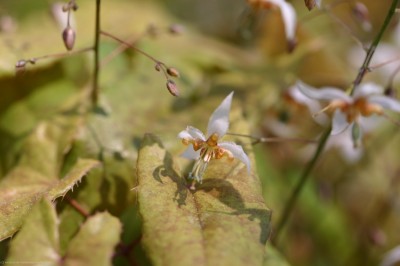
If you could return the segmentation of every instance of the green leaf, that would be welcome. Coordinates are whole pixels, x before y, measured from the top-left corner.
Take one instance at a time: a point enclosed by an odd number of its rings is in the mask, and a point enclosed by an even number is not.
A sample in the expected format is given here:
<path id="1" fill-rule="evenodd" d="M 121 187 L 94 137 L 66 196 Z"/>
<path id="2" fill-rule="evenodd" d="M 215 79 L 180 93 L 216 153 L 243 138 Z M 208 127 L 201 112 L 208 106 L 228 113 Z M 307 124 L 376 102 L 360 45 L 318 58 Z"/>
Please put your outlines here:
<path id="1" fill-rule="evenodd" d="M 89 218 L 81 227 L 79 231 L 69 244 L 66 256 L 62 257 L 60 251 L 60 243 L 57 214 L 53 205 L 50 201 L 43 199 L 36 205 L 26 219 L 20 231 L 12 242 L 7 260 L 8 263 L 28 263 L 31 265 L 59 265 L 62 259 L 65 265 L 111 265 L 111 258 L 114 247 L 118 242 L 121 231 L 121 226 L 118 219 L 107 213 L 99 213 Z"/>
<path id="2" fill-rule="evenodd" d="M 7 263 L 18 264 L 22 264 L 29 263 L 29 265 L 57 265 L 61 259 L 59 252 L 59 236 L 57 228 L 58 221 L 55 209 L 51 202 L 46 200 L 42 200 L 33 207 L 32 211 L 25 221 L 21 230 L 11 243 L 9 254 L 7 258 Z"/>
<path id="3" fill-rule="evenodd" d="M 17 166 L 12 170 L 8 174 L 5 178 L 0 181 L 0 240 L 7 238 L 17 231 L 36 202 L 45 196 L 51 200 L 63 195 L 75 185 L 88 172 L 99 164 L 96 160 L 88 159 L 79 160 L 64 179 L 59 180 L 57 175 L 58 155 L 59 150 L 64 136 L 59 132 L 55 132 L 54 127 L 43 123 L 29 136 L 22 150 L 22 156 Z"/>
<path id="4" fill-rule="evenodd" d="M 118 242 L 122 227 L 118 219 L 112 216 L 108 212 L 99 213 L 91 217 L 85 222 L 76 236 L 71 241 L 65 259 L 65 265 L 71 265 L 75 266 L 84 265 L 111 265 L 111 260 L 115 246 Z"/>
<path id="5" fill-rule="evenodd" d="M 267 245 L 265 249 L 265 255 L 264 259 L 263 266 L 288 266 L 290 265 L 283 257 L 273 246 L 269 245 Z"/>
<path id="6" fill-rule="evenodd" d="M 144 139 L 140 150 L 137 163 L 139 184 L 138 191 L 140 212 L 143 218 L 143 243 L 153 263 L 157 265 L 262 265 L 264 259 L 265 245 L 269 235 L 270 210 L 266 207 L 262 197 L 258 177 L 253 173 L 249 176 L 244 165 L 237 161 L 217 160 L 211 162 L 206 172 L 203 184 L 198 186 L 195 192 L 190 191 L 177 165 L 177 160 L 163 148 L 161 143 L 155 136 L 147 134 Z M 231 115 L 232 121 L 237 121 L 231 127 L 232 132 L 246 133 L 247 125 L 243 120 L 237 120 L 241 117 L 238 111 Z M 254 165 L 253 155 L 249 153 L 250 157 Z"/>

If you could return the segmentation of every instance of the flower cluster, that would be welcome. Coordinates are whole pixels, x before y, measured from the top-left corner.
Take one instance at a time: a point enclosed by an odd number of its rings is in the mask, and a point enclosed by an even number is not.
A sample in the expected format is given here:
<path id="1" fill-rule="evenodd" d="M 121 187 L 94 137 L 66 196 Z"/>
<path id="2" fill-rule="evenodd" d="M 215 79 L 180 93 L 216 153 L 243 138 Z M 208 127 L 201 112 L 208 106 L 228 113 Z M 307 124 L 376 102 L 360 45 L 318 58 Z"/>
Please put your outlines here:
<path id="1" fill-rule="evenodd" d="M 220 142 L 221 138 L 226 134 L 229 127 L 229 115 L 233 94 L 233 92 L 229 94 L 217 108 L 210 117 L 207 129 L 207 135 L 205 136 L 199 129 L 189 126 L 178 134 L 184 144 L 187 145 L 191 144 L 182 155 L 184 157 L 188 159 L 196 160 L 192 170 L 189 175 L 189 179 L 194 179 L 190 189 L 195 189 L 194 185 L 196 181 L 200 183 L 202 182 L 202 177 L 206 169 L 209 162 L 214 159 L 220 159 L 225 156 L 231 160 L 235 158 L 239 159 L 247 166 L 247 170 L 250 171 L 250 161 L 248 157 L 241 146 L 231 142 Z"/>

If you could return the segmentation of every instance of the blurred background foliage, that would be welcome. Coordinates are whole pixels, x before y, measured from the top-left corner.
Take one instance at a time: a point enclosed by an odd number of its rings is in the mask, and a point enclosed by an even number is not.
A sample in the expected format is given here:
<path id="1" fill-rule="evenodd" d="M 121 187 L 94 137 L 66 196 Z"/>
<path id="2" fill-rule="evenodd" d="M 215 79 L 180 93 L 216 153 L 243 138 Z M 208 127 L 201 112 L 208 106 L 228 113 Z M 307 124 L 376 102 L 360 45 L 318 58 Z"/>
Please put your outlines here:
<path id="1" fill-rule="evenodd" d="M 46 59 L 29 66 L 23 73 L 15 75 L 15 63 L 19 60 L 64 51 L 60 29 L 51 13 L 52 0 L 1 0 L 0 6 L 0 180 L 6 178 L 33 149 L 25 141 L 42 125 L 60 125 L 62 138 L 49 153 L 55 156 L 54 176 L 64 177 L 69 173 L 79 158 L 91 158 L 102 162 L 102 166 L 93 170 L 71 191 L 56 201 L 60 247 L 60 254 L 69 254 L 70 241 L 75 241 L 85 217 L 71 206 L 76 201 L 90 213 L 106 211 L 118 218 L 122 226 L 121 241 L 116 249 L 113 262 L 118 265 L 146 265 L 150 263 L 140 243 L 141 227 L 134 188 L 137 184 L 135 164 L 140 141 L 144 133 L 151 132 L 157 135 L 172 154 L 178 155 L 185 149 L 175 137 L 186 125 L 206 125 L 209 115 L 221 99 L 235 89 L 235 104 L 241 108 L 254 136 L 298 137 L 315 140 L 324 129 L 314 122 L 306 107 L 294 102 L 287 90 L 299 79 L 315 86 L 332 86 L 347 88 L 356 76 L 364 56 L 354 38 L 367 45 L 378 32 L 391 1 L 364 0 L 372 27 L 370 31 L 365 31 L 353 16 L 350 3 L 342 3 L 328 12 L 308 11 L 302 1 L 291 1 L 298 14 L 297 46 L 293 53 L 287 53 L 283 25 L 277 12 L 252 10 L 244 0 L 193 1 L 175 0 L 164 1 L 126 0 L 102 1 L 101 28 L 122 38 L 141 37 L 137 43 L 139 47 L 168 65 L 179 69 L 182 77 L 177 81 L 182 97 L 174 98 L 168 94 L 163 77 L 154 70 L 154 63 L 129 49 L 101 67 L 101 83 L 100 107 L 95 112 L 85 113 L 85 105 L 80 105 L 92 82 L 92 52 L 59 59 Z M 365 135 L 361 158 L 350 161 L 341 148 L 349 143 L 340 138 L 328 145 L 301 194 L 279 244 L 281 255 L 291 265 L 378 265 L 386 253 L 400 243 L 399 175 L 400 167 L 398 163 L 400 144 L 397 127 L 390 123 L 381 123 L 377 129 Z M 315 148 L 314 144 L 288 142 L 258 144 L 253 147 L 265 203 L 272 211 L 272 232 L 295 183 Z M 80 0 L 75 15 L 77 35 L 75 49 L 92 46 L 94 25 L 94 1 Z M 396 42 L 397 19 L 394 19 L 381 42 L 399 49 Z M 119 44 L 102 36 L 101 57 L 106 58 Z M 365 80 L 387 85 L 388 76 L 378 70 L 366 75 Z M 0 243 L 0 263 L 13 254 L 9 244 L 15 240 L 6 239 Z M 166 29 L 177 22 L 186 28 L 181 36 L 171 36 Z M 29 162 L 30 167 L 46 164 L 45 152 L 31 155 L 40 162 Z M 42 212 L 53 213 L 44 203 Z M 147 35 L 150 24 L 156 30 Z M 268 244 L 267 249 L 276 254 Z M 74 127 L 73 133 L 66 129 Z M 337 17 L 346 27 L 337 22 Z"/>

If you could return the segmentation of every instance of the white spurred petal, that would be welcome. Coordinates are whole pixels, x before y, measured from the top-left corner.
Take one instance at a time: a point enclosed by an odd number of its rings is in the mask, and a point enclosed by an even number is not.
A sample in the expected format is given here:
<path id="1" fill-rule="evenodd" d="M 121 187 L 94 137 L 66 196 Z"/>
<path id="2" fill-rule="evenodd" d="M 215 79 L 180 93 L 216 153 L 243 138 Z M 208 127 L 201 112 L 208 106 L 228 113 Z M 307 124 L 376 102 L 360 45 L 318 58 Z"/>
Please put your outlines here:
<path id="1" fill-rule="evenodd" d="M 368 101 L 369 103 L 373 103 L 381 106 L 385 109 L 391 110 L 396 112 L 400 112 L 400 102 L 392 98 L 386 96 L 380 95 L 374 95 L 370 97 L 369 96 Z"/>
<path id="2" fill-rule="evenodd" d="M 339 110 L 336 110 L 334 113 L 332 121 L 332 128 L 331 135 L 336 135 L 343 132 L 349 125 L 349 123 L 347 122 L 345 114 Z"/>
<path id="3" fill-rule="evenodd" d="M 229 114 L 233 95 L 232 91 L 222 102 L 216 109 L 210 117 L 207 129 L 207 137 L 215 133 L 217 134 L 219 138 L 220 138 L 225 135 L 229 127 Z"/>
<path id="4" fill-rule="evenodd" d="M 383 93 L 383 89 L 382 86 L 380 86 L 374 83 L 364 83 L 355 88 L 353 98 L 366 97 L 367 97 L 370 95 L 377 94 L 381 94 Z"/>
<path id="5" fill-rule="evenodd" d="M 192 145 L 189 145 L 185 151 L 181 154 L 181 157 L 183 157 L 187 159 L 194 160 L 198 159 L 200 156 L 200 150 L 196 151 L 194 150 Z"/>
<path id="6" fill-rule="evenodd" d="M 294 42 L 295 38 L 296 28 L 296 14 L 295 10 L 291 4 L 283 0 L 265 0 L 279 7 L 281 11 L 282 18 L 284 23 L 286 37 L 289 42 Z"/>
<path id="7" fill-rule="evenodd" d="M 243 150 L 242 146 L 236 144 L 231 142 L 221 142 L 223 143 L 219 143 L 218 146 L 232 153 L 233 157 L 237 158 L 245 164 L 247 168 L 247 171 L 250 172 L 250 161 L 248 157 L 244 151 Z"/>
<path id="8" fill-rule="evenodd" d="M 187 126 L 187 128 L 179 133 L 178 136 L 179 138 L 184 139 L 192 140 L 193 139 L 200 139 L 204 141 L 206 140 L 203 133 L 198 129 L 190 126 Z"/>
<path id="9" fill-rule="evenodd" d="M 352 98 L 347 94 L 343 91 L 336 88 L 329 87 L 325 87 L 321 89 L 317 89 L 310 86 L 298 80 L 297 85 L 300 91 L 307 96 L 314 99 L 321 100 L 343 100 L 347 102 L 351 102 Z"/>

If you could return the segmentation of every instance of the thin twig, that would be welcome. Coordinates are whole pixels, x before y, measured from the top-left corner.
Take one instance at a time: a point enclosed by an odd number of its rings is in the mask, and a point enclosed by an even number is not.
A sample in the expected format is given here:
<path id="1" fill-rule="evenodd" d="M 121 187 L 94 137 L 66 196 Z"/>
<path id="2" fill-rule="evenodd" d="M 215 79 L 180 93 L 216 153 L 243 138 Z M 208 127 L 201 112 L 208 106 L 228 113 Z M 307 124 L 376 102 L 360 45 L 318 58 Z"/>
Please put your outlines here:
<path id="1" fill-rule="evenodd" d="M 235 133 L 229 133 L 229 132 L 225 134 L 228 135 L 229 135 L 241 137 L 245 137 L 250 138 L 256 140 L 250 144 L 254 145 L 260 143 L 267 143 L 286 142 L 292 142 L 311 143 L 318 143 L 318 141 L 314 140 L 298 138 L 288 138 L 268 137 L 258 137 L 250 135 Z"/>
<path id="2" fill-rule="evenodd" d="M 109 37 L 123 44 L 136 51 L 145 56 L 151 60 L 156 63 L 156 66 L 162 66 L 160 67 L 164 74 L 167 80 L 168 79 L 169 79 L 168 75 L 165 69 L 164 68 L 166 67 L 164 63 L 158 60 L 149 54 L 133 45 L 130 44 L 130 43 L 119 38 L 110 33 L 103 31 L 101 31 L 101 34 L 105 36 Z"/>
<path id="3" fill-rule="evenodd" d="M 99 76 L 100 64 L 99 60 L 100 54 L 100 44 L 100 14 L 101 0 L 96 0 L 96 10 L 95 27 L 95 31 L 94 52 L 94 66 L 93 81 L 93 85 L 91 93 L 91 97 L 93 106 L 96 106 L 98 101 L 99 87 Z"/>
<path id="4" fill-rule="evenodd" d="M 315 165 L 321 154 L 330 135 L 331 131 L 331 127 L 329 127 L 320 138 L 319 144 L 314 155 L 310 161 L 305 168 L 301 176 L 293 190 L 280 218 L 277 223 L 277 226 L 272 238 L 273 244 L 277 246 L 280 234 L 283 228 L 287 222 L 290 215 L 297 201 L 299 195 L 312 170 L 314 169 Z"/>
<path id="5" fill-rule="evenodd" d="M 66 52 L 51 54 L 41 56 L 37 57 L 34 57 L 30 59 L 27 60 L 29 61 L 36 62 L 40 60 L 52 58 L 61 58 L 70 56 L 86 52 L 94 49 L 92 48 L 94 47 L 88 47 L 73 51 L 69 52 Z"/>
<path id="6" fill-rule="evenodd" d="M 366 73 L 369 71 L 369 64 L 381 39 L 395 12 L 399 0 L 393 0 L 392 4 L 378 33 L 374 40 L 371 44 L 368 50 L 364 61 L 360 69 L 356 78 L 353 83 L 353 87 L 350 93 L 351 95 L 353 94 L 355 89 L 361 82 Z"/>

